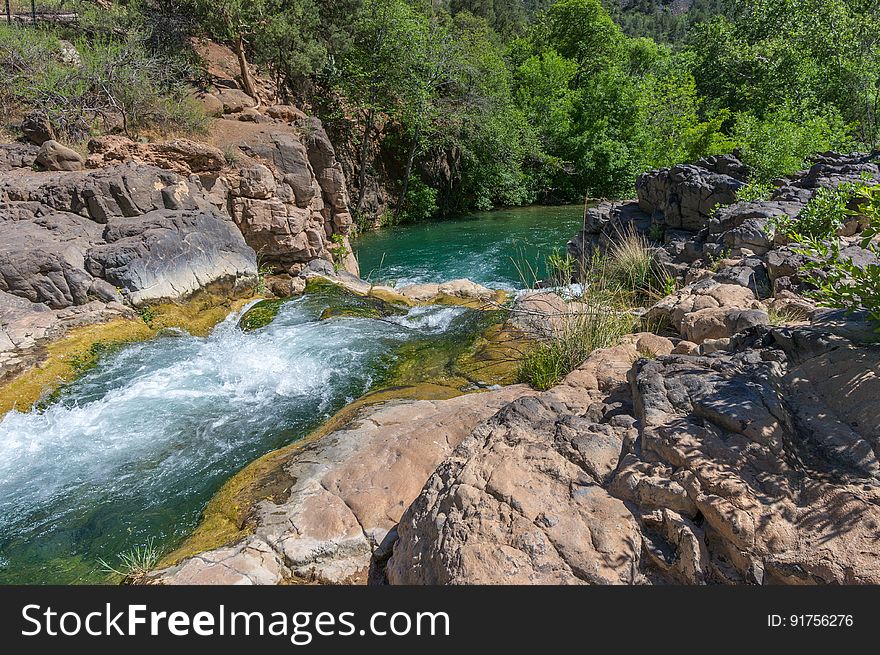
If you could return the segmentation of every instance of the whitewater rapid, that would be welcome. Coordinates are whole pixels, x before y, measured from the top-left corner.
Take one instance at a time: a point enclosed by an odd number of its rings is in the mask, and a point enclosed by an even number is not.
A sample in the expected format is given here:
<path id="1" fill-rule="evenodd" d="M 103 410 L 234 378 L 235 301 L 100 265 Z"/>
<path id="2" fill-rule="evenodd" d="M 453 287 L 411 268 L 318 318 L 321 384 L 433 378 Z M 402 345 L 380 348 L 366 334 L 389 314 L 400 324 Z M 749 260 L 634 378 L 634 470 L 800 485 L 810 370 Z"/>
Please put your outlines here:
<path id="1" fill-rule="evenodd" d="M 309 296 L 286 303 L 270 326 L 247 333 L 237 327 L 239 315 L 231 316 L 204 339 L 178 332 L 126 347 L 102 360 L 98 366 L 66 390 L 59 401 L 40 411 L 8 413 L 0 423 L 0 581 L 82 581 L 100 579 L 95 558 L 111 561 L 117 554 L 148 539 L 171 542 L 190 532 L 206 500 L 232 473 L 260 455 L 300 437 L 370 388 L 393 347 L 410 339 L 447 330 L 463 310 L 458 308 L 424 307 L 390 319 L 345 318 L 317 321 L 324 303 Z"/>

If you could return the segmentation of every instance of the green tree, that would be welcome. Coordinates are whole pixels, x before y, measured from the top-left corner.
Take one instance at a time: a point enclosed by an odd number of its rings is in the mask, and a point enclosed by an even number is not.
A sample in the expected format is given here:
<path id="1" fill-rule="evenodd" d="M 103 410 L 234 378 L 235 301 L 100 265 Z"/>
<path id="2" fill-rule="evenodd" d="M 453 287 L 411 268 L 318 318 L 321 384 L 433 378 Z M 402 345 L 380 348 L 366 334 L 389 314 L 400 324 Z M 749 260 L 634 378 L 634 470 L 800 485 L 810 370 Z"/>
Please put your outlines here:
<path id="1" fill-rule="evenodd" d="M 413 93 L 406 87 L 419 83 L 417 68 L 427 33 L 427 19 L 415 12 L 406 0 L 365 0 L 355 16 L 351 39 L 344 56 L 343 73 L 343 86 L 350 100 L 355 103 L 362 115 L 362 134 L 359 152 L 359 193 L 355 210 L 360 213 L 363 208 L 370 141 L 374 133 L 377 116 L 381 114 L 395 115 L 399 113 L 404 102 Z"/>

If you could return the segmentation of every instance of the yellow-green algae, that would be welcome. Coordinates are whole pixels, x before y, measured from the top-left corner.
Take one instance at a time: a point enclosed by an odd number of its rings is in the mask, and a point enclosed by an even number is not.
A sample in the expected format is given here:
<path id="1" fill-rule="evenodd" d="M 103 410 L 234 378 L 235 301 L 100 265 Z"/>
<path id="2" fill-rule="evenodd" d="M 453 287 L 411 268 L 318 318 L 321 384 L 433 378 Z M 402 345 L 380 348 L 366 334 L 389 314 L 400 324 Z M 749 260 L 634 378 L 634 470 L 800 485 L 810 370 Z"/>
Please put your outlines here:
<path id="1" fill-rule="evenodd" d="M 151 307 L 143 314 L 144 318 L 122 319 L 73 328 L 62 337 L 43 346 L 35 353 L 38 362 L 0 384 L 0 416 L 15 408 L 26 411 L 81 375 L 95 364 L 100 357 L 120 346 L 153 338 L 163 330 L 171 328 L 181 328 L 196 336 L 205 336 L 217 324 L 252 300 L 248 298 L 233 299 L 209 294 L 199 294 L 185 303 L 165 303 Z"/>

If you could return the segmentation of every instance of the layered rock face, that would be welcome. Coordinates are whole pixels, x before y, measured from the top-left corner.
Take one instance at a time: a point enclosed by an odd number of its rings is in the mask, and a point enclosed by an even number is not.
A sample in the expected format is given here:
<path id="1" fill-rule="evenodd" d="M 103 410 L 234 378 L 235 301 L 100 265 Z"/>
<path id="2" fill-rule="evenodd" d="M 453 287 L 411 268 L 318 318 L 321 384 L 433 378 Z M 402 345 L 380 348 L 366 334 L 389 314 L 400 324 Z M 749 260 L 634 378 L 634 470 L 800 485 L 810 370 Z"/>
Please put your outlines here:
<path id="1" fill-rule="evenodd" d="M 320 259 L 357 275 L 357 265 L 348 238 L 351 222 L 345 178 L 321 123 L 290 107 L 274 107 L 265 114 L 240 112 L 218 120 L 216 128 L 231 156 L 216 146 L 183 139 L 154 143 L 138 143 L 116 135 L 91 140 L 87 158 L 42 136 L 50 136 L 46 128 L 40 132 L 42 144 L 5 144 L 0 147 L 0 218 L 5 228 L 0 244 L 0 321 L 3 327 L 0 375 L 25 362 L 36 345 L 65 333 L 67 327 L 134 315 L 129 307 L 185 299 L 201 289 L 233 294 L 255 285 L 259 268 L 282 277 L 272 288 L 293 290 L 295 278 L 309 261 Z M 34 117 L 27 125 L 31 141 L 39 122 Z"/>
<path id="2" fill-rule="evenodd" d="M 237 177 L 230 180 L 231 199 L 230 212 L 248 241 L 261 254 L 261 260 L 273 267 L 277 273 L 298 274 L 306 263 L 315 259 L 324 259 L 355 275 L 359 273 L 349 240 L 352 223 L 345 177 L 326 133 L 318 119 L 293 119 L 290 123 L 283 118 L 270 119 L 280 127 L 266 127 L 248 133 L 246 138 L 237 142 L 237 146 L 252 162 L 251 166 L 240 165 Z M 294 125 L 302 126 L 302 135 L 290 128 Z M 288 116 L 274 109 L 277 116 Z"/>
<path id="3" fill-rule="evenodd" d="M 211 202 L 199 181 L 145 164 L 117 164 L 94 172 L 52 172 L 38 173 L 15 166 L 0 175 L 0 220 L 3 224 L 3 236 L 0 240 L 0 319 L 4 333 L 4 370 L 21 360 L 21 354 L 46 338 L 52 338 L 69 326 L 133 314 L 126 306 L 182 298 L 204 288 L 233 289 L 253 284 L 256 277 L 256 257 L 231 219 Z"/>

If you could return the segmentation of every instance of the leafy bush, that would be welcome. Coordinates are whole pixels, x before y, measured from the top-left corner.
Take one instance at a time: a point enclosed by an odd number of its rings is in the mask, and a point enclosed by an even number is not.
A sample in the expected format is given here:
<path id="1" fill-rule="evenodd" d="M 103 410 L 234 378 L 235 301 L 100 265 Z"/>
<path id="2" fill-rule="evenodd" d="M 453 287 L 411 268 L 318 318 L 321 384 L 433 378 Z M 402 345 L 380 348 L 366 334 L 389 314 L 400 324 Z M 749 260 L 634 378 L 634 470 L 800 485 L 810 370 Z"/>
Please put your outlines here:
<path id="1" fill-rule="evenodd" d="M 410 180 L 404 207 L 399 216 L 399 222 L 415 222 L 429 219 L 436 214 L 438 209 L 437 204 L 437 197 L 438 193 L 436 189 L 430 187 L 417 177 L 413 176 Z"/>
<path id="2" fill-rule="evenodd" d="M 837 149 L 845 149 L 852 144 L 846 127 L 836 110 L 828 109 L 823 113 L 812 113 L 808 110 L 787 105 L 778 108 L 761 117 L 751 113 L 738 112 L 732 134 L 732 139 L 741 152 L 741 158 L 752 170 L 751 181 L 758 185 L 765 185 L 775 178 L 790 174 L 804 167 L 806 158 L 813 153 Z"/>
<path id="3" fill-rule="evenodd" d="M 736 193 L 737 201 L 746 202 L 770 199 L 771 194 L 775 187 L 769 182 L 763 182 L 755 180 L 747 183 Z"/>
<path id="4" fill-rule="evenodd" d="M 873 263 L 860 266 L 855 264 L 851 257 L 843 255 L 837 232 L 847 216 L 861 216 L 868 224 L 862 232 L 861 246 L 880 259 L 880 246 L 875 242 L 880 230 L 880 186 L 858 185 L 843 185 L 835 190 L 820 189 L 801 214 L 800 220 L 784 222 L 779 228 L 795 245 L 793 250 L 807 258 L 804 278 L 816 288 L 811 294 L 821 305 L 854 311 L 865 310 L 880 332 L 880 265 Z"/>
<path id="5" fill-rule="evenodd" d="M 8 116 L 35 109 L 42 110 L 62 137 L 75 141 L 85 140 L 96 131 L 121 131 L 132 137 L 148 129 L 161 133 L 190 133 L 204 131 L 207 121 L 199 107 L 187 97 L 182 81 L 170 78 L 164 60 L 149 53 L 133 38 L 122 40 L 103 37 L 77 41 L 75 55 L 63 48 L 60 40 L 51 33 L 20 27 L 0 27 L 0 71 L 8 81 L 0 92 L 0 107 Z"/>

